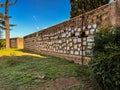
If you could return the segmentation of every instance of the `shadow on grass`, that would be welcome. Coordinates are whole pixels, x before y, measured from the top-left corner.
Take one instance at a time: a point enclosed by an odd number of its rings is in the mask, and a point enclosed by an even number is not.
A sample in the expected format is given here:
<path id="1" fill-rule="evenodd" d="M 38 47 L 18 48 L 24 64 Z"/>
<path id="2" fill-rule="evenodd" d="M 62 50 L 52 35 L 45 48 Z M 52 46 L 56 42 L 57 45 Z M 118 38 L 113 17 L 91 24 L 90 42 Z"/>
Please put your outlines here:
<path id="1" fill-rule="evenodd" d="M 42 58 L 31 56 L 27 56 L 22 55 L 24 56 L 4 56 L 0 57 L 0 88 L 2 87 L 7 89 L 10 88 L 10 90 L 13 90 L 15 87 L 15 90 L 19 88 L 20 88 L 20 86 L 27 86 L 28 88 L 31 87 L 41 86 L 42 84 L 46 82 L 53 81 L 57 78 L 61 77 L 72 76 L 76 76 L 77 73 L 76 70 L 78 66 L 72 64 L 67 61 L 62 59 L 50 57 L 48 58 Z M 61 60 L 65 62 L 63 63 L 61 63 L 61 61 Z M 62 64 L 60 65 L 57 64 L 60 63 Z M 71 72 L 74 72 L 72 75 Z M 21 87 L 23 88 L 25 87 Z"/>
<path id="2" fill-rule="evenodd" d="M 39 55 L 46 56 L 46 55 L 32 51 L 25 49 L 17 49 L 14 51 L 19 51 L 25 53 L 35 54 Z"/>
<path id="3" fill-rule="evenodd" d="M 2 57 L 0 57 L 0 67 L 4 66 L 7 67 L 8 66 L 8 67 L 14 66 L 22 63 L 24 64 L 24 63 L 29 63 L 35 61 L 35 62 L 39 60 L 39 61 L 43 59 L 42 57 L 30 56 L 30 55 L 14 56 L 14 55 L 13 56 L 2 56 Z M 35 61 L 35 60 L 37 60 Z"/>
<path id="4" fill-rule="evenodd" d="M 14 51 L 19 51 L 25 53 L 32 53 L 32 54 L 36 52 L 34 52 L 29 50 L 23 49 L 17 49 Z M 36 54 L 38 54 L 37 52 Z"/>
<path id="5" fill-rule="evenodd" d="M 95 87 L 96 83 L 94 85 L 94 81 L 91 81 L 92 78 L 90 76 L 91 72 L 87 66 L 81 66 L 72 62 L 68 61 L 67 60 L 55 57 L 48 56 L 47 58 L 42 58 L 34 56 L 26 55 L 22 55 L 20 56 L 4 56 L 0 57 L 0 88 L 3 87 L 7 89 L 4 90 L 30 90 L 27 88 L 34 88 L 40 86 L 40 87 L 44 85 L 47 82 L 49 82 L 54 86 L 55 80 L 58 78 L 74 77 L 80 79 L 81 84 L 84 85 L 81 87 L 86 86 L 83 88 L 89 87 Z M 20 51 L 25 53 L 29 53 L 34 54 L 34 53 L 29 51 L 23 50 L 22 49 L 18 51 Z M 90 89 L 93 90 L 100 90 L 98 89 Z M 29 89 L 32 90 L 38 90 L 36 89 Z M 44 86 L 45 87 L 47 87 L 48 84 Z M 88 88 L 87 89 L 83 89 L 84 90 L 88 90 Z M 42 89 L 39 89 L 39 90 L 43 90 Z M 92 85 L 89 84 L 93 83 L 92 84 Z M 9 86 L 10 89 L 8 89 Z M 43 89 L 44 90 L 46 90 L 47 89 Z M 82 90 L 81 89 L 77 89 L 80 90 Z M 50 89 L 53 90 L 55 89 Z M 57 88 L 56 90 L 58 90 Z M 70 90 L 72 90 L 71 88 Z"/>
<path id="6" fill-rule="evenodd" d="M 35 54 L 38 55 L 39 55 L 45 58 L 49 57 L 51 55 L 47 55 L 36 52 L 25 49 L 18 49 L 14 51 L 18 51 L 24 53 L 30 53 L 28 54 L 33 55 L 34 54 L 35 56 Z"/>
<path id="7" fill-rule="evenodd" d="M 17 88 L 17 90 L 19 86 L 27 84 L 28 86 L 33 85 L 39 84 L 44 82 L 44 80 L 38 81 L 40 82 L 35 82 L 36 78 L 34 78 L 38 75 L 36 73 L 40 74 L 38 72 L 40 69 L 39 65 L 41 65 L 44 60 L 43 60 L 44 58 L 37 57 L 35 56 L 24 55 L 20 56 L 1 56 L 0 59 L 0 90 L 1 90 L 1 87 L 5 88 L 2 90 L 14 90 L 12 89 Z"/>

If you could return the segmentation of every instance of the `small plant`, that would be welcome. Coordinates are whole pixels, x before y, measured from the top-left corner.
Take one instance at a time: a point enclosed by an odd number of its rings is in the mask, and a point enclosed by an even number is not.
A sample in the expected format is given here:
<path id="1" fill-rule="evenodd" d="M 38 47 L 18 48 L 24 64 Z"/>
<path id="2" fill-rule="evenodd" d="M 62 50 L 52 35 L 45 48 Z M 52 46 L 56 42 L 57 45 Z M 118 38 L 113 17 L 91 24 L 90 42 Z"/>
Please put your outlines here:
<path id="1" fill-rule="evenodd" d="M 1 49 L 5 48 L 6 44 L 5 40 L 4 39 L 0 39 L 0 49 Z"/>

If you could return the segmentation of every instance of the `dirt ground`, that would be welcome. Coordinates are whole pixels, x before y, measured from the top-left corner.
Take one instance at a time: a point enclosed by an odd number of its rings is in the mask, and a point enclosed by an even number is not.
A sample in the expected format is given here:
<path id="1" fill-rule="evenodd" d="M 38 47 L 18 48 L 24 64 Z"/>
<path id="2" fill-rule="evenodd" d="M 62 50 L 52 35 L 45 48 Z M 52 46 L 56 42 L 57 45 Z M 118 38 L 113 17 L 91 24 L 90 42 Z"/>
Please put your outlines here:
<path id="1" fill-rule="evenodd" d="M 55 82 L 48 82 L 41 86 L 34 88 L 30 89 L 33 90 L 103 90 L 99 87 L 100 86 L 95 84 L 97 83 L 94 83 L 90 82 L 86 83 L 86 86 L 81 83 L 80 80 L 79 80 L 74 77 L 71 77 L 67 78 L 60 78 L 55 80 Z M 20 89 L 22 90 L 22 88 Z"/>

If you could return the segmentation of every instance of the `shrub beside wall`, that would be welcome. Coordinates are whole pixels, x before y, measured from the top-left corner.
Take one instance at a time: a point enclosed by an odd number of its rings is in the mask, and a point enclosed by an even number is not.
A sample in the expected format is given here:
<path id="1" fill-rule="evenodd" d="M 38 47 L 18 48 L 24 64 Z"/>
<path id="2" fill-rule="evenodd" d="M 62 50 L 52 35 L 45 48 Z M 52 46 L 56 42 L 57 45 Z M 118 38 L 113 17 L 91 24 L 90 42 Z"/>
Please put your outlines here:
<path id="1" fill-rule="evenodd" d="M 120 82 L 120 26 L 116 26 L 118 27 L 113 27 L 101 28 L 99 33 L 96 34 L 95 39 L 95 46 L 93 48 L 93 57 L 91 63 L 90 61 L 91 68 L 92 66 L 93 73 L 98 82 L 102 85 L 103 89 L 104 90 L 119 90 Z"/>
<path id="2" fill-rule="evenodd" d="M 5 48 L 6 44 L 6 43 L 5 39 L 0 39 L 0 49 L 1 49 Z"/>

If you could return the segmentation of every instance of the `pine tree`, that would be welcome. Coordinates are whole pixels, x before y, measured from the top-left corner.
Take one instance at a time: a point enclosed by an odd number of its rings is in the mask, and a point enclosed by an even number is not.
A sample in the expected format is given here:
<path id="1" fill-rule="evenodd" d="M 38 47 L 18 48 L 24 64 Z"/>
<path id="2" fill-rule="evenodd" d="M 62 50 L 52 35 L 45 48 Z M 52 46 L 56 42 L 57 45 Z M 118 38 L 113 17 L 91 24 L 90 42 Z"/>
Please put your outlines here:
<path id="1" fill-rule="evenodd" d="M 89 11 L 97 8 L 110 2 L 108 1 L 110 0 L 70 0 L 71 8 L 71 13 L 70 11 L 71 15 L 71 19 L 72 18 L 79 15 L 85 13 L 83 12 L 88 12 Z"/>
<path id="2" fill-rule="evenodd" d="M 0 3 L 0 7 L 4 7 L 5 9 L 5 13 L 4 17 L 1 18 L 3 18 L 2 25 L 4 22 L 4 25 L 1 26 L 4 26 L 5 25 L 6 37 L 6 49 L 10 49 L 10 30 L 9 17 L 8 12 L 9 14 L 9 6 L 14 5 L 18 0 L 13 1 L 15 2 L 10 2 L 10 0 L 6 0 L 5 3 L 5 4 Z"/>

